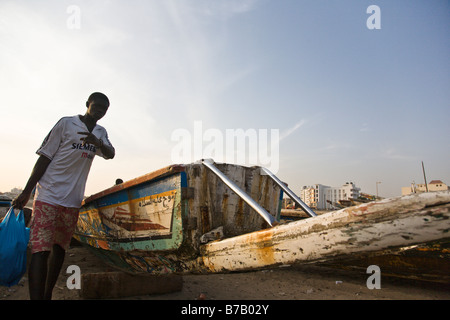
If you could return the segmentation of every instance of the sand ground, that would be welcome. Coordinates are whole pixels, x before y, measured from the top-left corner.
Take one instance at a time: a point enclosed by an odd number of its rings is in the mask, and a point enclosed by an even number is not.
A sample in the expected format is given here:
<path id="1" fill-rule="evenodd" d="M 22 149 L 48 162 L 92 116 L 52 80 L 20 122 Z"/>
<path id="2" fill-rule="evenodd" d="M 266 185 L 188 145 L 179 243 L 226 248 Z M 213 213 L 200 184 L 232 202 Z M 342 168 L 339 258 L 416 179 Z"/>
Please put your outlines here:
<path id="1" fill-rule="evenodd" d="M 183 287 L 181 291 L 166 294 L 137 296 L 120 299 L 124 300 L 197 300 L 201 293 L 209 300 L 446 300 L 450 299 L 450 290 L 448 286 L 432 283 L 426 283 L 402 279 L 381 276 L 381 289 L 367 289 L 366 282 L 369 275 L 363 272 L 345 270 L 321 266 L 303 265 L 297 265 L 247 272 L 202 275 L 194 274 L 183 275 Z M 67 288 L 66 281 L 71 274 L 66 273 L 68 265 L 78 265 L 82 272 L 91 273 L 115 270 L 107 266 L 87 249 L 80 246 L 72 246 L 67 252 L 65 262 L 53 294 L 53 300 L 81 300 L 79 290 Z M 0 287 L 0 300 L 29 300 L 27 274 L 25 274 L 19 284 L 10 288 Z"/>

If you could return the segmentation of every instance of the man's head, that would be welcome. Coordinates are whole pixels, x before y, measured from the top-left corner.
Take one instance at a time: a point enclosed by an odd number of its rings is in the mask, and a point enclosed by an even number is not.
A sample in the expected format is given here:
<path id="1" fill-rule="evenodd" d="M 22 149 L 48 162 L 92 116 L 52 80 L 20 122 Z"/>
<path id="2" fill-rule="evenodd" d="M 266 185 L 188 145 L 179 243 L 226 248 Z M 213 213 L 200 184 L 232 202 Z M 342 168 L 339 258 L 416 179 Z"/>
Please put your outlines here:
<path id="1" fill-rule="evenodd" d="M 87 102 L 86 103 L 87 111 L 86 113 L 97 120 L 101 119 L 106 113 L 108 109 L 110 103 L 108 98 L 105 94 L 98 92 L 93 92 L 89 97 Z"/>

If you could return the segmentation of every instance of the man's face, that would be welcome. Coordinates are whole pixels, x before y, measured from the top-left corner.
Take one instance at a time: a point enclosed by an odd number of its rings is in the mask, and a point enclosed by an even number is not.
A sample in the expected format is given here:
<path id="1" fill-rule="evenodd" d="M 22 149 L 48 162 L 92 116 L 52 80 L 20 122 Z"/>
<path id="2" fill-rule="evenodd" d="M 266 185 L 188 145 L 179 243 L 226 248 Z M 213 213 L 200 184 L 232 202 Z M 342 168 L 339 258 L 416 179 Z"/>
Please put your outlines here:
<path id="1" fill-rule="evenodd" d="M 94 100 L 89 103 L 87 113 L 93 118 L 97 120 L 101 119 L 106 113 L 108 109 L 109 106 L 107 102 L 103 100 Z"/>

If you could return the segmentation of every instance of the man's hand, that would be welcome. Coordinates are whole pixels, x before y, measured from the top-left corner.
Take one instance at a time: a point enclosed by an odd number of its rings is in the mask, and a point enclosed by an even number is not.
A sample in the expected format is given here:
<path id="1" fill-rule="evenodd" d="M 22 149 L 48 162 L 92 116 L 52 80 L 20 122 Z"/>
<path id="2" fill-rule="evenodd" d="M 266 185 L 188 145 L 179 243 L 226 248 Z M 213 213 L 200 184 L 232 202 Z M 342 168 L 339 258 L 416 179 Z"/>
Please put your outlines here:
<path id="1" fill-rule="evenodd" d="M 78 134 L 84 135 L 86 136 L 79 139 L 84 142 L 81 144 L 85 145 L 86 143 L 94 145 L 96 147 L 101 147 L 103 144 L 100 139 L 99 140 L 96 136 L 89 132 L 78 132 Z"/>
<path id="2" fill-rule="evenodd" d="M 97 138 L 96 136 L 91 133 L 87 132 L 78 132 L 78 134 L 81 134 L 86 136 L 79 139 L 83 141 L 83 145 L 87 143 L 91 144 L 100 149 L 105 159 L 113 159 L 115 155 L 115 148 L 107 144 L 104 144 L 102 140 Z"/>
<path id="3" fill-rule="evenodd" d="M 24 191 L 22 193 L 15 198 L 12 202 L 12 207 L 16 209 L 22 210 L 29 200 L 31 195 L 31 193 L 28 193 Z"/>

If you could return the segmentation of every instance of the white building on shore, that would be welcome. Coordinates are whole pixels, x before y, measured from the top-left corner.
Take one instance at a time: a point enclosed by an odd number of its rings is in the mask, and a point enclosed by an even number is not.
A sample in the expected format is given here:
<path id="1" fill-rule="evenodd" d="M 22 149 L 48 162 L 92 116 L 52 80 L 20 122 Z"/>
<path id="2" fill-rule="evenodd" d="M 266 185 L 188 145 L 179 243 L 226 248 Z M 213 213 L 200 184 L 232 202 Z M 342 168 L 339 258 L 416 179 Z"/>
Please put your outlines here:
<path id="1" fill-rule="evenodd" d="M 428 185 L 422 184 L 416 184 L 413 182 L 410 187 L 401 187 L 402 195 L 406 195 L 414 193 L 432 192 L 441 191 L 446 191 L 450 189 L 445 183 L 440 180 L 432 180 L 432 181 L 427 184 Z"/>
<path id="2" fill-rule="evenodd" d="M 359 197 L 361 189 L 356 187 L 353 182 L 348 182 L 340 187 L 332 187 L 320 184 L 317 184 L 313 186 L 305 186 L 301 189 L 300 193 L 300 197 L 303 202 L 312 208 L 319 210 L 329 210 L 334 208 L 333 203 L 338 203 L 339 200 L 343 200 L 356 199 Z"/>

